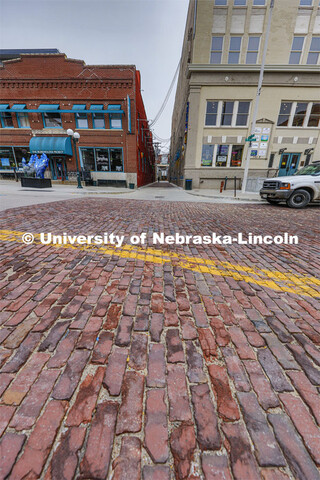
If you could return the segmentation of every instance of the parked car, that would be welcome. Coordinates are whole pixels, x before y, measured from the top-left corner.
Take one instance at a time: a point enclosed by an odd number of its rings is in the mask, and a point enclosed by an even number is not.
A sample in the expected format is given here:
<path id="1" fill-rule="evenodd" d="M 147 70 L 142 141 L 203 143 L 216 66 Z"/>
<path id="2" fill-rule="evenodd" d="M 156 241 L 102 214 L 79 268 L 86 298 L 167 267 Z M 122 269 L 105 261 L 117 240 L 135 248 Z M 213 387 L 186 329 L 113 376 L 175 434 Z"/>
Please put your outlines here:
<path id="1" fill-rule="evenodd" d="M 311 164 L 300 169 L 292 176 L 277 177 L 270 179 L 264 181 L 262 189 L 260 191 L 260 197 L 266 199 L 271 204 L 278 204 L 284 201 L 290 208 L 303 208 L 311 202 L 320 201 L 320 161 L 316 161 Z"/>

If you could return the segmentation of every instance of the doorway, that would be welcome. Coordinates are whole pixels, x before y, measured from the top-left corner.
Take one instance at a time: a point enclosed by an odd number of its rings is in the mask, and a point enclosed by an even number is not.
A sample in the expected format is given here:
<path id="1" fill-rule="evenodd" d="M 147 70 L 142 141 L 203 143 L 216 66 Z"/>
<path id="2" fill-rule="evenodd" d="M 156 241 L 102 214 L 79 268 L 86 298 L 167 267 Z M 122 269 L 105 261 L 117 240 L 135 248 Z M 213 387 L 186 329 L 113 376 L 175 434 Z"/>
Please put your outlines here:
<path id="1" fill-rule="evenodd" d="M 52 156 L 50 158 L 50 168 L 52 175 L 52 179 L 55 180 L 68 180 L 68 176 L 66 159 L 62 157 L 58 157 Z"/>
<path id="2" fill-rule="evenodd" d="M 301 153 L 283 153 L 281 157 L 279 167 L 279 171 L 278 175 L 281 176 L 287 176 L 292 175 L 296 172 L 298 168 L 301 155 Z"/>

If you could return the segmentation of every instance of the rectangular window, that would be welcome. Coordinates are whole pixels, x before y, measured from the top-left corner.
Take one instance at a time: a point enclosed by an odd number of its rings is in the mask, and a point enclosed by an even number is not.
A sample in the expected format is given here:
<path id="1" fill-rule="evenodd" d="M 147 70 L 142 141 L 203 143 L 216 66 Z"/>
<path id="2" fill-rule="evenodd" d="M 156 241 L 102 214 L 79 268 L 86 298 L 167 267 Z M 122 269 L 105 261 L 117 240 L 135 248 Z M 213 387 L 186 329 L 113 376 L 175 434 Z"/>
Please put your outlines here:
<path id="1" fill-rule="evenodd" d="M 122 129 L 122 117 L 121 113 L 113 113 L 109 115 L 110 125 L 110 129 Z"/>
<path id="2" fill-rule="evenodd" d="M 265 4 L 265 0 L 253 0 L 253 5 L 256 6 L 264 6 Z"/>
<path id="3" fill-rule="evenodd" d="M 230 167 L 241 167 L 243 150 L 243 145 L 233 145 L 232 148 L 231 154 Z"/>
<path id="4" fill-rule="evenodd" d="M 249 37 L 247 53 L 246 58 L 246 64 L 256 64 L 257 62 L 258 55 L 260 43 L 260 37 L 258 36 L 251 36 L 253 37 Z"/>
<path id="5" fill-rule="evenodd" d="M 236 126 L 246 126 L 248 121 L 248 117 L 250 105 L 250 102 L 244 102 L 240 101 L 238 107 L 238 109 L 236 121 Z"/>
<path id="6" fill-rule="evenodd" d="M 320 37 L 312 37 L 311 46 L 310 44 L 310 49 L 307 60 L 307 64 L 312 65 L 317 65 L 319 60 L 320 48 Z"/>
<path id="7" fill-rule="evenodd" d="M 1 115 L 1 122 L 2 128 L 12 128 L 14 127 L 13 123 L 12 114 L 9 112 L 2 112 Z"/>
<path id="8" fill-rule="evenodd" d="M 87 114 L 85 113 L 75 113 L 76 127 L 76 128 L 81 129 L 87 129 L 88 127 L 88 121 Z"/>
<path id="9" fill-rule="evenodd" d="M 312 106 L 308 123 L 308 127 L 318 127 L 320 122 L 319 123 L 320 117 L 320 103 L 313 103 Z"/>
<path id="10" fill-rule="evenodd" d="M 60 113 L 56 112 L 43 112 L 43 123 L 45 128 L 62 128 L 62 122 Z"/>
<path id="11" fill-rule="evenodd" d="M 241 46 L 242 37 L 231 37 L 230 40 L 229 52 L 228 59 L 228 64 L 238 64 L 240 56 Z"/>
<path id="12" fill-rule="evenodd" d="M 300 0 L 300 6 L 312 6 L 313 0 Z"/>
<path id="13" fill-rule="evenodd" d="M 246 0 L 234 0 L 234 6 L 246 6 L 246 2 L 247 4 Z"/>
<path id="14" fill-rule="evenodd" d="M 227 102 L 223 102 L 222 106 L 221 125 L 222 126 L 231 126 L 232 124 L 232 119 L 234 106 L 234 102 L 225 101 Z"/>
<path id="15" fill-rule="evenodd" d="M 122 172 L 123 170 L 123 166 L 122 149 L 120 148 L 111 148 L 109 149 L 110 155 L 110 170 L 113 172 Z"/>
<path id="16" fill-rule="evenodd" d="M 204 144 L 202 148 L 201 165 L 202 166 L 210 166 L 211 168 L 213 161 L 213 157 L 214 145 L 206 145 Z"/>
<path id="17" fill-rule="evenodd" d="M 80 149 L 82 161 L 84 169 L 84 170 L 91 171 L 95 171 L 96 169 L 95 160 L 94 149 L 92 148 L 83 148 L 81 147 Z"/>
<path id="18" fill-rule="evenodd" d="M 208 101 L 207 103 L 206 120 L 205 122 L 206 126 L 213 126 L 217 125 L 217 124 L 218 102 Z"/>
<path id="19" fill-rule="evenodd" d="M 303 126 L 305 117 L 306 117 L 306 114 L 308 103 L 302 103 L 298 102 L 296 106 L 295 114 L 293 119 L 292 126 L 295 127 L 299 126 Z"/>
<path id="20" fill-rule="evenodd" d="M 30 124 L 29 120 L 28 113 L 17 113 L 17 119 L 19 127 L 20 128 L 30 128 Z"/>
<path id="21" fill-rule="evenodd" d="M 223 37 L 221 36 L 219 37 L 212 37 L 211 51 L 210 62 L 212 64 L 221 64 L 222 57 L 223 43 Z"/>
<path id="22" fill-rule="evenodd" d="M 288 126 L 291 112 L 292 104 L 292 102 L 282 102 L 281 104 L 280 111 L 278 119 L 277 126 L 283 126 L 281 127 Z"/>
<path id="23" fill-rule="evenodd" d="M 289 59 L 289 64 L 294 64 L 298 65 L 300 62 L 305 37 L 301 36 L 294 36 L 291 51 Z"/>
<path id="24" fill-rule="evenodd" d="M 217 151 L 215 161 L 215 166 L 218 167 L 226 167 L 227 165 L 228 156 L 229 150 L 229 145 L 218 145 L 217 147 Z"/>
<path id="25" fill-rule="evenodd" d="M 16 165 L 13 154 L 12 147 L 0 147 L 0 170 L 11 170 L 16 167 Z"/>
<path id="26" fill-rule="evenodd" d="M 110 170 L 109 165 L 109 153 L 108 149 L 102 148 L 95 148 L 97 172 L 98 171 L 108 171 Z"/>
<path id="27" fill-rule="evenodd" d="M 103 129 L 105 128 L 104 115 L 103 113 L 94 113 L 92 114 L 93 120 L 93 128 L 96 129 Z"/>
<path id="28" fill-rule="evenodd" d="M 215 6 L 226 6 L 227 4 L 227 0 L 215 0 Z"/>

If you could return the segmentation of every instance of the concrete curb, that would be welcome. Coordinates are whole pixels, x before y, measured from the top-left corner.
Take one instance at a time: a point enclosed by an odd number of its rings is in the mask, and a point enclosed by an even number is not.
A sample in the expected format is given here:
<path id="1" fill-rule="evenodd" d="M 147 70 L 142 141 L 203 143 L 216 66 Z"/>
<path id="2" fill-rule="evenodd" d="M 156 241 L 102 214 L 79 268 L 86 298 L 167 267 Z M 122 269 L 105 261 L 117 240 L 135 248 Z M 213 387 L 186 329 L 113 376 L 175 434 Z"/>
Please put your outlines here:
<path id="1" fill-rule="evenodd" d="M 240 198 L 242 197 L 235 196 L 237 197 L 226 196 L 210 195 L 206 195 L 194 193 L 190 193 L 189 191 L 185 191 L 190 195 L 197 196 L 201 197 L 218 199 L 229 200 L 236 200 L 246 202 L 251 202 L 264 203 L 268 203 L 262 199 Z"/>

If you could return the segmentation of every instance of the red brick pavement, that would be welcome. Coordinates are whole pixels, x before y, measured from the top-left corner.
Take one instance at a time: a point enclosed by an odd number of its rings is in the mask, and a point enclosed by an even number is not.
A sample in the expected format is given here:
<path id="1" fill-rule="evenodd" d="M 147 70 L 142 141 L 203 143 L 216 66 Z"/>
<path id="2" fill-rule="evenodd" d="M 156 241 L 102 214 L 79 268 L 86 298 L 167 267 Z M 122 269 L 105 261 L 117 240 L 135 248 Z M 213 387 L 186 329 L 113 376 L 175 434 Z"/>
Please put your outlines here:
<path id="1" fill-rule="evenodd" d="M 183 268 L 175 261 L 162 264 L 77 249 L 67 249 L 5 241 L 1 247 L 0 288 L 0 365 L 0 478 L 60 480 L 69 479 L 166 480 L 173 479 L 238 480 L 319 479 L 320 453 L 320 351 L 320 327 L 319 302 L 313 297 L 283 292 L 243 280 Z M 301 211 L 263 206 L 214 205 L 116 200 L 78 200 L 10 210 L 2 214 L 2 229 L 21 231 L 84 234 L 111 232 L 127 235 L 144 232 L 163 231 L 167 234 L 252 233 L 277 234 L 286 231 L 300 236 L 300 246 L 169 246 L 163 250 L 250 267 L 315 277 L 319 270 L 316 218 L 319 210 L 312 208 Z"/>

